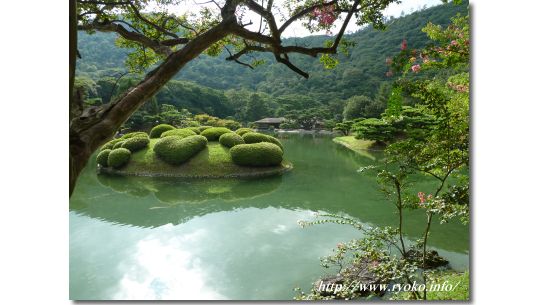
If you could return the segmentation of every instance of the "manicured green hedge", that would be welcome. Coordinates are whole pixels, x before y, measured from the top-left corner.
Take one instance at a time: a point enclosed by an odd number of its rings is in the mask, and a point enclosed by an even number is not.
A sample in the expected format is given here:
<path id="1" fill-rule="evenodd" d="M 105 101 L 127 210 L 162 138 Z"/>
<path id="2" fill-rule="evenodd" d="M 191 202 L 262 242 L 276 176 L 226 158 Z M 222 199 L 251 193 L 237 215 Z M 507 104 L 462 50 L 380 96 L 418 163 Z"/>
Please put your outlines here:
<path id="1" fill-rule="evenodd" d="M 159 138 L 163 132 L 170 130 L 175 129 L 175 127 L 171 125 L 167 124 L 159 124 L 151 129 L 150 134 L 150 138 Z"/>
<path id="2" fill-rule="evenodd" d="M 213 126 L 209 126 L 205 125 L 206 126 L 200 126 L 198 127 L 200 131 L 201 132 L 202 132 L 207 129 L 212 128 L 213 128 Z"/>
<path id="3" fill-rule="evenodd" d="M 170 164 L 177 165 L 181 164 L 205 148 L 207 144 L 207 140 L 205 137 L 198 135 L 194 135 L 185 138 L 181 138 L 173 136 L 162 138 L 158 140 L 153 148 L 156 155 L 164 161 Z"/>
<path id="4" fill-rule="evenodd" d="M 201 132 L 201 135 L 207 138 L 208 141 L 218 141 L 221 135 L 223 134 L 233 132 L 229 129 L 224 127 L 213 127 L 206 129 Z"/>
<path id="5" fill-rule="evenodd" d="M 125 140 L 136 137 L 143 137 L 147 138 L 149 137 L 147 133 L 146 132 L 142 132 L 138 131 L 140 132 L 134 132 L 128 133 L 122 136 L 121 139 Z"/>
<path id="6" fill-rule="evenodd" d="M 274 137 L 260 133 L 252 132 L 248 132 L 242 135 L 242 136 L 245 142 L 245 143 L 249 144 L 253 143 L 266 142 L 272 143 L 277 145 L 282 149 L 284 148 L 283 147 L 280 141 Z"/>
<path id="7" fill-rule="evenodd" d="M 230 148 L 236 145 L 241 144 L 245 144 L 243 138 L 239 135 L 235 133 L 231 132 L 232 133 L 228 133 L 222 134 L 219 138 L 219 143 L 222 145 Z"/>
<path id="8" fill-rule="evenodd" d="M 124 139 L 118 138 L 116 139 L 111 140 L 106 143 L 101 147 L 101 151 L 105 150 L 106 149 L 113 149 L 115 144 L 123 140 Z"/>
<path id="9" fill-rule="evenodd" d="M 230 149 L 232 160 L 235 164 L 246 166 L 262 167 L 267 166 L 274 166 L 280 164 L 283 158 L 283 152 L 280 147 L 272 143 L 264 142 L 249 144 L 240 144 L 235 146 Z"/>
<path id="10" fill-rule="evenodd" d="M 112 149 L 116 149 L 122 147 L 123 143 L 125 143 L 125 140 L 121 139 L 121 141 L 119 141 L 114 144 Z"/>
<path id="11" fill-rule="evenodd" d="M 166 131 L 162 133 L 160 137 L 162 138 L 170 136 L 179 136 L 180 138 L 184 138 L 189 136 L 196 135 L 196 132 L 186 128 L 182 128 L 184 129 L 175 129 Z"/>
<path id="12" fill-rule="evenodd" d="M 144 137 L 143 135 L 138 135 L 140 136 L 136 136 L 126 139 L 121 146 L 122 148 L 126 148 L 132 152 L 135 152 L 143 149 L 147 147 L 150 141 L 148 137 Z"/>
<path id="13" fill-rule="evenodd" d="M 113 150 L 109 149 L 103 149 L 97 156 L 96 160 L 97 164 L 102 165 L 100 166 L 107 167 L 108 165 L 108 159 L 109 153 Z"/>
<path id="14" fill-rule="evenodd" d="M 128 163 L 129 159 L 130 159 L 131 153 L 128 149 L 124 148 L 118 148 L 111 151 L 110 152 L 108 156 L 107 162 L 108 166 L 115 168 L 119 168 L 123 166 Z"/>
<path id="15" fill-rule="evenodd" d="M 254 130 L 250 128 L 240 128 L 235 131 L 235 133 L 236 133 L 241 136 L 246 133 L 249 132 L 254 132 Z"/>
<path id="16" fill-rule="evenodd" d="M 193 131 L 197 134 L 200 134 L 201 132 L 200 127 L 196 127 L 192 126 L 193 127 L 187 127 L 184 129 L 188 129 Z"/>

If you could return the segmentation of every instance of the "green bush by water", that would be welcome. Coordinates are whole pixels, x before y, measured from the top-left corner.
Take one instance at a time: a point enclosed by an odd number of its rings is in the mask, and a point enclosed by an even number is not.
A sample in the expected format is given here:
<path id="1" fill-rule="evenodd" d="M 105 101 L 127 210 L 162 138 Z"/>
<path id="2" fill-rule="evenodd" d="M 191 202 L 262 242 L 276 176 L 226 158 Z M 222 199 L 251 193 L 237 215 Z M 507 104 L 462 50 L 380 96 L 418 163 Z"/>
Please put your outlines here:
<path id="1" fill-rule="evenodd" d="M 198 127 L 200 131 L 200 133 L 207 129 L 212 128 L 213 128 L 213 126 L 203 125 L 205 126 L 200 126 Z"/>
<path id="2" fill-rule="evenodd" d="M 218 141 L 221 135 L 223 134 L 233 132 L 229 129 L 224 127 L 212 127 L 206 129 L 202 131 L 200 135 L 206 137 L 208 141 Z"/>
<path id="3" fill-rule="evenodd" d="M 127 164 L 130 159 L 131 153 L 128 149 L 124 148 L 118 148 L 109 152 L 107 161 L 108 165 L 109 166 L 115 168 L 119 168 Z"/>
<path id="4" fill-rule="evenodd" d="M 242 135 L 242 136 L 244 140 L 247 144 L 263 142 L 267 142 L 275 144 L 281 148 L 282 149 L 284 148 L 283 147 L 280 141 L 274 137 L 260 133 L 254 132 L 247 132 Z"/>
<path id="5" fill-rule="evenodd" d="M 188 129 L 193 131 L 197 134 L 200 134 L 201 132 L 201 131 L 200 127 L 190 126 L 192 127 L 187 127 L 184 129 Z"/>
<path id="6" fill-rule="evenodd" d="M 237 134 L 232 132 L 233 133 L 226 133 L 221 135 L 219 139 L 220 144 L 229 148 L 239 144 L 245 144 L 245 142 L 241 136 Z"/>
<path id="7" fill-rule="evenodd" d="M 187 128 L 182 128 L 184 129 L 175 129 L 166 131 L 161 134 L 160 138 L 168 137 L 169 136 L 177 136 L 181 138 L 185 138 L 189 136 L 196 135 L 197 133 L 192 130 Z"/>
<path id="8" fill-rule="evenodd" d="M 280 164 L 283 158 L 283 152 L 281 148 L 275 144 L 267 142 L 258 142 L 260 143 L 248 144 L 240 144 L 233 147 L 230 150 L 232 161 L 236 164 L 244 166 L 254 166 L 256 167 L 273 166 Z"/>
<path id="9" fill-rule="evenodd" d="M 125 148 L 132 152 L 135 152 L 143 149 L 147 147 L 150 141 L 148 137 L 147 136 L 139 135 L 140 136 L 136 136 L 126 139 L 120 147 Z"/>
<path id="10" fill-rule="evenodd" d="M 111 140 L 106 143 L 101 147 L 101 151 L 105 150 L 106 149 L 113 149 L 115 144 L 118 142 L 122 141 L 122 139 L 120 138 L 115 139 Z"/>
<path id="11" fill-rule="evenodd" d="M 113 145 L 112 149 L 116 149 L 122 147 L 122 146 L 125 142 L 125 140 L 121 139 L 119 139 L 121 140 L 117 142 Z"/>
<path id="12" fill-rule="evenodd" d="M 165 137 L 158 140 L 154 146 L 153 150 L 158 157 L 169 164 L 178 165 L 183 163 L 206 147 L 207 143 L 207 139 L 205 137 L 198 135 L 194 135 L 185 138 L 181 138 L 173 136 Z"/>
<path id="13" fill-rule="evenodd" d="M 159 138 L 163 132 L 170 130 L 175 129 L 175 127 L 171 125 L 167 124 L 159 124 L 151 129 L 150 134 L 149 133 L 150 138 Z"/>
<path id="14" fill-rule="evenodd" d="M 109 149 L 103 149 L 97 156 L 96 160 L 97 164 L 102 165 L 100 166 L 107 167 L 108 165 L 108 159 L 109 153 L 113 150 Z"/>

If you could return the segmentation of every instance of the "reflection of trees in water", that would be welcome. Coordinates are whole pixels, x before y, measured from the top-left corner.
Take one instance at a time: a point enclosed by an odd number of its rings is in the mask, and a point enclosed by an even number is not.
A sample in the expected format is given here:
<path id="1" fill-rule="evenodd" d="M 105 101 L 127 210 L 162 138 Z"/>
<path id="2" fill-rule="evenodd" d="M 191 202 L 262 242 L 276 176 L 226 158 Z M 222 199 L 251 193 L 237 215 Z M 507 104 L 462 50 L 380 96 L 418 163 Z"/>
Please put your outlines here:
<path id="1" fill-rule="evenodd" d="M 101 184 L 127 196 L 118 196 L 112 195 L 105 198 L 86 198 L 82 201 L 72 200 L 70 209 L 93 218 L 98 218 L 115 223 L 146 227 L 156 227 L 170 223 L 175 224 L 182 223 L 194 217 L 216 212 L 233 210 L 246 204 L 242 199 L 250 199 L 268 194 L 277 189 L 283 180 L 281 176 L 270 177 L 254 180 L 232 179 L 218 179 L 190 180 L 171 178 L 127 177 L 98 175 L 98 179 Z"/>

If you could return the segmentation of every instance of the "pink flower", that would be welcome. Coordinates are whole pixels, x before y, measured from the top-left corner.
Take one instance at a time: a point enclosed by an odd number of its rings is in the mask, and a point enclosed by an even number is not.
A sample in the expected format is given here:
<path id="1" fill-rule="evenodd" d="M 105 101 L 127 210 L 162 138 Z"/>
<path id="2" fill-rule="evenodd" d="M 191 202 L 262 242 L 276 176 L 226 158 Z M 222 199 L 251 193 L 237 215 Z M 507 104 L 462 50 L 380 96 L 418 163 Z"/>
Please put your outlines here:
<path id="1" fill-rule="evenodd" d="M 386 72 L 386 76 L 389 77 L 393 76 L 393 72 L 389 70 L 390 71 Z"/>
<path id="2" fill-rule="evenodd" d="M 452 40 L 451 43 L 452 46 L 457 46 L 458 44 L 458 42 L 456 40 Z"/>
<path id="3" fill-rule="evenodd" d="M 419 193 L 417 195 L 419 199 L 421 204 L 423 204 L 425 201 L 425 193 L 421 192 L 417 192 Z"/>
<path id="4" fill-rule="evenodd" d="M 417 65 L 413 65 L 411 68 L 411 69 L 414 73 L 418 73 L 419 72 L 421 68 L 419 64 L 415 64 Z"/>
<path id="5" fill-rule="evenodd" d="M 386 63 L 387 65 L 391 65 L 393 63 L 393 59 L 389 57 L 386 58 Z"/>
<path id="6" fill-rule="evenodd" d="M 346 247 L 345 246 L 343 243 L 338 243 L 337 246 L 338 249 L 342 249 Z"/>
<path id="7" fill-rule="evenodd" d="M 401 44 L 401 50 L 406 50 L 407 48 L 407 43 L 406 39 L 403 39 L 402 43 Z"/>

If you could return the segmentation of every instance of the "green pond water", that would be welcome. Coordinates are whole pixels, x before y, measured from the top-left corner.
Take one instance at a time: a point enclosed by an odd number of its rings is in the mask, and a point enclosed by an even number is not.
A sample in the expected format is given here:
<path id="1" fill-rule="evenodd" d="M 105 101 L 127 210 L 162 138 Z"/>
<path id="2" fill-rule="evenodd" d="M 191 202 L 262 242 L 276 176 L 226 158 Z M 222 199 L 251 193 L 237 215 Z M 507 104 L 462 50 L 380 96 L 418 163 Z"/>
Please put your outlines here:
<path id="1" fill-rule="evenodd" d="M 327 137 L 313 137 L 309 135 L 283 137 L 286 158 L 294 164 L 294 170 L 281 176 L 254 180 L 220 180 L 188 181 L 175 179 L 138 177 L 112 177 L 96 175 L 94 157 L 79 179 L 75 191 L 70 201 L 70 298 L 78 300 L 125 299 L 226 299 L 270 300 L 293 299 L 295 286 L 308 291 L 313 281 L 331 271 L 320 266 L 319 258 L 332 252 L 338 242 L 360 237 L 359 232 L 348 226 L 327 224 L 302 228 L 296 223 L 300 220 L 314 220 L 316 212 L 343 213 L 371 226 L 396 225 L 397 219 L 394 208 L 379 191 L 374 173 L 357 173 L 360 167 L 376 163 L 382 157 L 380 153 L 359 155 L 335 144 Z M 441 225 L 437 221 L 433 224 L 429 245 L 450 261 L 450 266 L 458 271 L 469 267 L 469 228 L 456 221 Z M 424 212 L 412 211 L 406 215 L 405 230 L 409 239 L 418 239 L 424 229 Z M 417 179 L 416 188 L 427 193 L 433 186 L 424 179 Z"/>

